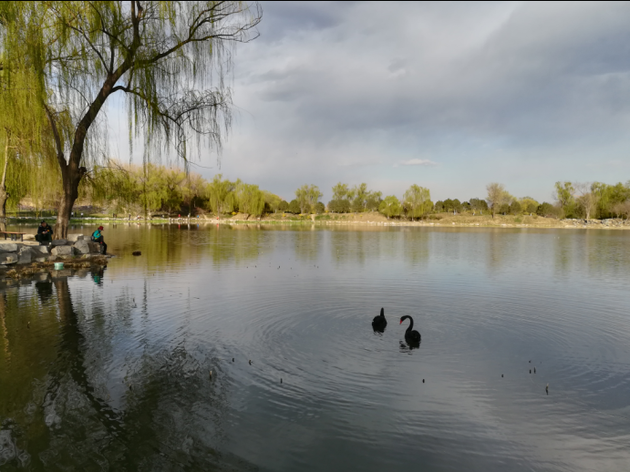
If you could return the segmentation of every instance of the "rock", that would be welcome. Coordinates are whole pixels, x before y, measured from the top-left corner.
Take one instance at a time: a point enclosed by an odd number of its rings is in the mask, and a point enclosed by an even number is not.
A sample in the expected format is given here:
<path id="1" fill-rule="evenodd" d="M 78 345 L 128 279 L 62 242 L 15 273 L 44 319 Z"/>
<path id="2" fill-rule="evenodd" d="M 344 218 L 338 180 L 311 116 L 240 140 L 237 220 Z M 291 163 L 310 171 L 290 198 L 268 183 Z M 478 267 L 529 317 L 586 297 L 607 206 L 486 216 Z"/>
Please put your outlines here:
<path id="1" fill-rule="evenodd" d="M 35 240 L 35 235 L 33 234 L 24 234 L 23 236 L 23 240 L 26 241 L 31 241 Z"/>
<path id="2" fill-rule="evenodd" d="M 67 236 L 68 241 L 72 242 L 83 241 L 84 239 L 84 235 L 82 234 L 71 234 Z"/>
<path id="3" fill-rule="evenodd" d="M 57 239 L 59 240 L 54 240 L 52 241 L 52 245 L 56 247 L 59 246 L 63 246 L 67 244 L 67 240 L 65 239 Z"/>
<path id="4" fill-rule="evenodd" d="M 30 264 L 32 261 L 32 253 L 29 249 L 24 251 L 20 251 L 19 255 L 18 256 L 18 263 L 21 264 Z"/>
<path id="5" fill-rule="evenodd" d="M 2 256 L 1 257 L 5 260 L 1 260 L 0 263 L 7 265 L 14 264 L 18 262 L 18 255 L 14 253 L 9 253 Z"/>
<path id="6" fill-rule="evenodd" d="M 34 259 L 36 260 L 34 261 L 42 263 L 42 262 L 46 262 L 50 259 L 47 257 L 38 257 Z"/>
<path id="7" fill-rule="evenodd" d="M 63 256 L 72 255 L 73 253 L 73 247 L 69 246 L 57 246 L 52 249 L 51 253 L 56 256 Z"/>
<path id="8" fill-rule="evenodd" d="M 35 254 L 39 255 L 43 254 L 46 255 L 50 254 L 50 250 L 49 246 L 32 246 L 31 249 Z"/>
<path id="9" fill-rule="evenodd" d="M 100 254 L 100 244 L 95 242 L 90 241 L 89 240 L 88 245 L 89 243 L 90 253 L 95 254 Z"/>
<path id="10" fill-rule="evenodd" d="M 77 240 L 74 244 L 75 252 L 78 254 L 89 254 L 90 252 L 90 247 L 87 241 L 80 239 L 82 240 Z"/>
<path id="11" fill-rule="evenodd" d="M 0 251 L 3 252 L 16 252 L 18 251 L 18 247 L 16 243 L 0 243 Z"/>

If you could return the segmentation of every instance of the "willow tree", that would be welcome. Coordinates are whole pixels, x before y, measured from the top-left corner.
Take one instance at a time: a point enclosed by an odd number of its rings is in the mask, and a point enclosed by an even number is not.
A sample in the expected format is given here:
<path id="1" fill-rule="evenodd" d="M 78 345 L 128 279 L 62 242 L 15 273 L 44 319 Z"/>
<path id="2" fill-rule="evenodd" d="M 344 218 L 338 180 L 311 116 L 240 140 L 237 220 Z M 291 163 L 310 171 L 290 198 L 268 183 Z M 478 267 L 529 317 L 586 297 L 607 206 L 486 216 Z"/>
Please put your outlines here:
<path id="1" fill-rule="evenodd" d="M 414 184 L 404 193 L 403 198 L 404 206 L 410 219 L 422 217 L 425 213 L 429 211 L 432 206 L 430 202 L 430 193 L 429 189 Z"/>
<path id="2" fill-rule="evenodd" d="M 387 217 L 387 220 L 393 216 L 399 216 L 402 211 L 402 207 L 399 201 L 396 196 L 392 195 L 382 200 L 379 206 L 379 211 Z"/>
<path id="3" fill-rule="evenodd" d="M 38 104 L 41 86 L 28 63 L 22 57 L 9 65 L 4 47 L 0 51 L 0 146 L 2 150 L 0 170 L 0 229 L 5 230 L 7 200 L 11 199 L 13 204 L 26 194 L 30 181 L 29 176 L 33 175 L 42 153 L 47 153 L 46 145 L 42 146 L 42 136 L 46 133 L 45 126 L 46 121 L 45 116 Z M 4 37 L 0 34 L 0 45 Z M 0 27 L 0 33 L 4 32 Z"/>
<path id="4" fill-rule="evenodd" d="M 0 2 L 0 28 L 5 61 L 9 66 L 24 57 L 41 83 L 40 107 L 48 116 L 63 186 L 63 196 L 59 202 L 56 237 L 65 238 L 73 205 L 78 196 L 79 184 L 88 171 L 88 166 L 97 160 L 105 143 L 106 119 L 103 108 L 112 96 L 124 94 L 130 126 L 129 139 L 143 138 L 145 163 L 150 159 L 151 151 L 159 153 L 170 147 L 185 162 L 189 157 L 189 148 L 195 147 L 200 151 L 201 143 L 218 148 L 230 125 L 231 93 L 224 79 L 230 70 L 231 44 L 250 40 L 261 17 L 260 7 L 240 2 L 162 2 L 116 1 L 92 2 L 33 1 L 29 2 Z M 66 135 L 60 125 L 62 117 L 67 114 L 71 119 L 71 132 Z"/>
<path id="5" fill-rule="evenodd" d="M 295 192 L 296 198 L 298 202 L 302 213 L 307 213 L 313 211 L 316 204 L 323 195 L 319 190 L 318 186 L 314 185 L 309 185 L 305 184 L 298 188 Z"/>
<path id="6" fill-rule="evenodd" d="M 206 192 L 209 206 L 219 219 L 222 213 L 234 211 L 233 210 L 236 204 L 236 198 L 234 192 L 237 185 L 241 181 L 231 182 L 222 178 L 222 174 L 217 174 L 210 183 L 207 184 Z"/>
<path id="7" fill-rule="evenodd" d="M 239 182 L 235 189 L 236 197 L 238 203 L 239 211 L 251 216 L 261 216 L 265 206 L 265 200 L 264 195 L 257 185 L 242 183 L 244 182 Z"/>

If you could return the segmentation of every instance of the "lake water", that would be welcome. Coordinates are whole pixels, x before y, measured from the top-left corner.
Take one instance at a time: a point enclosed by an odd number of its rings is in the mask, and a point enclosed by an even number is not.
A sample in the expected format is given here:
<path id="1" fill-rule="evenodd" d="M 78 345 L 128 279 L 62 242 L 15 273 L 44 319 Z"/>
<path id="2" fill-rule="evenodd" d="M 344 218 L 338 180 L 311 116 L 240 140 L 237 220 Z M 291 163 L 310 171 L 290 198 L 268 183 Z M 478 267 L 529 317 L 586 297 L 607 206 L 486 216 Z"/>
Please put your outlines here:
<path id="1" fill-rule="evenodd" d="M 630 471 L 630 232 L 584 230 L 357 228 L 222 226 L 116 226 L 104 230 L 113 257 L 104 273 L 85 271 L 3 288 L 0 293 L 0 470 L 141 470 L 382 471 L 386 470 L 551 471 Z M 408 349 L 399 318 L 411 314 L 423 339 L 418 349 Z M 383 306 L 388 323 L 384 334 L 372 332 L 371 321 Z"/>

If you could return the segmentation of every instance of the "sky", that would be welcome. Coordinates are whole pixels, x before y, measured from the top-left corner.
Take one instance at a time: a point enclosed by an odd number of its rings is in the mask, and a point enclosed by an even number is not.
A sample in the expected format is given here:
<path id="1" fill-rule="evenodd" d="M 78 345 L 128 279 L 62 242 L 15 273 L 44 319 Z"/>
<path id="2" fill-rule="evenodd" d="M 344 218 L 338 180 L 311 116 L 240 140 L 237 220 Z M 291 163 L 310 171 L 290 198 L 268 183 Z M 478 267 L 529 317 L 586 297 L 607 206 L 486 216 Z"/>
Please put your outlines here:
<path id="1" fill-rule="evenodd" d="M 331 187 L 339 181 L 353 186 L 365 182 L 369 189 L 400 197 L 412 183 L 429 188 L 432 200 L 485 198 L 487 183 L 500 182 L 516 197 L 532 196 L 540 201 L 552 201 L 555 181 L 604 182 L 612 184 L 630 180 L 630 30 L 627 25 L 630 9 L 629 3 L 523 3 L 261 2 L 263 13 L 258 39 L 236 47 L 232 80 L 235 119 L 218 161 L 216 153 L 207 151 L 192 169 L 211 179 L 215 173 L 257 185 L 290 201 L 299 185 L 316 184 L 327 203 L 332 197 Z"/>

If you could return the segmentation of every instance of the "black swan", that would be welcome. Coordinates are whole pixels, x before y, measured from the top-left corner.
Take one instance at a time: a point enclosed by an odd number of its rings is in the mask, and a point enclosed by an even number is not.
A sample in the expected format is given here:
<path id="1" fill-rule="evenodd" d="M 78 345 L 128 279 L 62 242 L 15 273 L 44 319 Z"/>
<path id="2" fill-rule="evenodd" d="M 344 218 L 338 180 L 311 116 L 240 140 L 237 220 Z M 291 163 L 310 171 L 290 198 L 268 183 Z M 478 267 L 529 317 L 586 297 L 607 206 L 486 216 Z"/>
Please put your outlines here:
<path id="1" fill-rule="evenodd" d="M 419 332 L 413 329 L 414 322 L 412 316 L 406 315 L 400 318 L 400 325 L 404 320 L 409 319 L 410 323 L 405 333 L 405 339 L 407 343 L 411 346 L 415 346 L 419 345 L 421 340 L 421 336 Z"/>
<path id="2" fill-rule="evenodd" d="M 383 332 L 384 332 L 385 328 L 387 324 L 387 321 L 384 315 L 384 308 L 381 308 L 381 310 L 380 315 L 374 317 L 373 319 L 372 326 L 374 331 Z"/>

